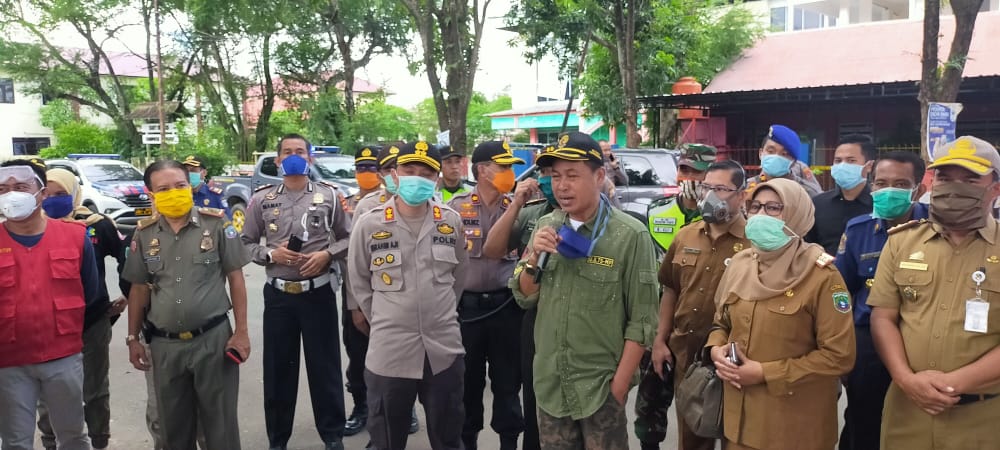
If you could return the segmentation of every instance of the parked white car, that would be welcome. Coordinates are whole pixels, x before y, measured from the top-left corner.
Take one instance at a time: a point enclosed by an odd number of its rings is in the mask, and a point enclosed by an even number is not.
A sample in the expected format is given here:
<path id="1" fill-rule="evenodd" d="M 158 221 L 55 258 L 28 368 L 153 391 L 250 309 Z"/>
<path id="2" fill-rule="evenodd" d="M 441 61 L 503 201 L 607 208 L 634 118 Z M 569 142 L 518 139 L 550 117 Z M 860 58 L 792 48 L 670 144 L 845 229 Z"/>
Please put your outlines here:
<path id="1" fill-rule="evenodd" d="M 82 191 L 83 205 L 96 212 L 115 217 L 125 214 L 137 216 L 147 216 L 152 214 L 152 200 L 144 185 L 142 172 L 127 162 L 111 159 L 64 159 L 45 161 L 49 168 L 63 168 L 75 174 L 79 180 Z"/>

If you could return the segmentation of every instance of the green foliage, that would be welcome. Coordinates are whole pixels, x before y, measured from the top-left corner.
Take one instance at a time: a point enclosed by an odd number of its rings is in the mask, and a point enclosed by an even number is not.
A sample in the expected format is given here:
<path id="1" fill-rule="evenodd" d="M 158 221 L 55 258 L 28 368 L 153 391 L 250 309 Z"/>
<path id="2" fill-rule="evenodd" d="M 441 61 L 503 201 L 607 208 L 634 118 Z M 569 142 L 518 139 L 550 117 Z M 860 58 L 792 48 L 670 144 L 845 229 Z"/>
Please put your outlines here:
<path id="1" fill-rule="evenodd" d="M 671 84 L 681 77 L 692 76 L 705 85 L 762 35 L 763 30 L 749 11 L 739 5 L 725 6 L 693 0 L 650 0 L 646 2 L 629 2 L 628 7 L 636 7 L 636 29 L 634 41 L 636 93 L 640 96 L 669 92 Z M 565 77 L 575 78 L 577 65 L 585 42 L 589 44 L 585 68 L 577 86 L 584 99 L 584 105 L 590 114 L 602 116 L 607 123 L 619 125 L 624 122 L 625 98 L 613 24 L 608 18 L 611 13 L 611 3 L 592 0 L 518 0 L 506 18 L 508 25 L 517 28 L 528 50 L 525 56 L 530 60 L 537 60 L 547 55 L 555 56 Z"/>
<path id="2" fill-rule="evenodd" d="M 208 167 L 209 176 L 221 175 L 225 172 L 225 168 L 238 162 L 237 156 L 231 142 L 231 136 L 224 127 L 216 125 L 210 125 L 203 128 L 201 132 L 193 132 L 193 126 L 186 120 L 177 122 L 179 141 L 177 145 L 168 146 L 166 152 L 161 153 L 157 152 L 159 156 L 174 159 L 180 161 L 190 155 L 195 155 L 204 159 Z"/>
<path id="3" fill-rule="evenodd" d="M 467 137 L 471 147 L 480 142 L 497 138 L 499 134 L 492 130 L 491 121 L 487 114 L 512 109 L 512 101 L 509 95 L 502 94 L 491 100 L 481 93 L 474 92 L 470 101 L 467 116 Z M 414 122 L 417 132 L 423 139 L 434 140 L 439 131 L 436 109 L 432 98 L 427 98 L 416 105 L 414 109 Z"/>
<path id="4" fill-rule="evenodd" d="M 336 89 L 331 87 L 301 101 L 301 110 L 306 118 L 304 122 L 305 128 L 305 134 L 315 145 L 339 145 L 350 153 L 356 145 L 353 131 L 344 108 L 342 96 Z"/>
<path id="5" fill-rule="evenodd" d="M 388 142 L 400 140 L 408 141 L 417 139 L 417 128 L 414 122 L 414 114 L 404 108 L 386 104 L 384 98 L 377 98 L 360 105 L 354 115 L 353 128 L 360 142 Z"/>
<path id="6" fill-rule="evenodd" d="M 54 129 L 74 121 L 76 117 L 69 102 L 65 100 L 54 100 L 45 105 L 40 108 L 41 125 L 48 128 Z"/>
<path id="7" fill-rule="evenodd" d="M 268 148 L 276 148 L 278 139 L 282 136 L 293 133 L 302 133 L 304 128 L 304 123 L 301 112 L 297 110 L 291 109 L 292 110 L 277 111 L 271 114 L 270 125 L 269 141 L 266 146 Z"/>
<path id="8" fill-rule="evenodd" d="M 72 153 L 85 153 L 92 154 L 113 152 L 112 140 L 113 130 L 106 129 L 82 120 L 74 120 L 57 125 L 53 130 L 56 141 L 56 145 L 42 150 L 39 155 L 43 158 L 60 158 Z"/>

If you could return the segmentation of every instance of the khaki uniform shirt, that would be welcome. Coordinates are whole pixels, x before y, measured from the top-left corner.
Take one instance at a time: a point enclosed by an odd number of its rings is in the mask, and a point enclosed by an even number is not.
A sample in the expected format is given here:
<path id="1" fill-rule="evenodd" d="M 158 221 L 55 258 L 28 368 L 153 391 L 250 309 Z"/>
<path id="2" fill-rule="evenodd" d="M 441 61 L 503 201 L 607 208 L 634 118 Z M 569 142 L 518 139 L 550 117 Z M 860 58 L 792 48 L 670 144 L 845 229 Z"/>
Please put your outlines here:
<path id="1" fill-rule="evenodd" d="M 909 366 L 915 372 L 935 370 L 947 373 L 973 363 L 1000 344 L 1000 229 L 996 221 L 988 220 L 986 226 L 969 236 L 956 248 L 941 233 L 941 227 L 927 222 L 903 225 L 901 231 L 893 230 L 882 253 L 868 299 L 871 306 L 898 310 L 900 331 Z M 892 449 L 920 448 L 947 449 L 996 448 L 1000 439 L 1000 398 L 955 407 L 937 416 L 931 416 L 922 411 L 893 383 L 887 395 L 883 413 L 883 448 Z M 985 268 L 986 278 L 981 287 L 981 298 L 989 302 L 987 333 L 965 331 L 966 301 L 977 296 L 971 274 Z M 980 391 L 965 394 L 1000 394 L 1000 384 Z"/>
<path id="2" fill-rule="evenodd" d="M 412 230 L 404 219 L 399 217 L 395 199 L 389 199 L 385 204 L 360 217 L 354 227 L 350 241 L 348 272 L 354 297 L 372 327 L 365 367 L 379 376 L 415 379 L 423 379 L 425 355 L 435 375 L 450 367 L 456 358 L 464 354 L 457 312 L 457 299 L 461 293 L 467 259 L 466 246 L 459 215 L 445 205 L 433 201 L 419 230 Z"/>
<path id="3" fill-rule="evenodd" d="M 723 293 L 744 281 L 730 276 L 728 270 L 720 282 L 715 326 L 722 327 L 709 334 L 708 346 L 716 346 L 736 342 L 748 359 L 761 362 L 765 383 L 737 389 L 728 383 L 724 383 L 724 433 L 726 438 L 741 445 L 760 449 L 829 450 L 834 448 L 838 435 L 837 395 L 841 376 L 852 369 L 856 353 L 851 301 L 839 272 L 830 261 L 824 261 L 824 267 L 813 267 L 808 275 L 796 285 L 776 297 L 754 301 L 743 299 L 737 293 L 722 298 Z M 751 263 L 749 258 L 735 263 Z"/>
<path id="4" fill-rule="evenodd" d="M 729 260 L 737 253 L 751 246 L 744 233 L 745 219 L 740 216 L 727 232 L 713 242 L 708 233 L 708 225 L 702 220 L 681 228 L 663 260 L 658 276 L 661 284 L 673 290 L 677 297 L 674 308 L 672 332 L 668 339 L 668 345 L 675 357 L 675 373 L 683 374 L 701 349 L 710 330 L 715 313 L 715 293 Z M 675 377 L 678 384 L 683 377 Z"/>
<path id="5" fill-rule="evenodd" d="M 288 280 L 302 280 L 299 265 L 276 264 L 268 259 L 267 251 L 284 245 L 291 236 L 296 235 L 304 240 L 301 253 L 328 251 L 334 260 L 343 257 L 347 248 L 350 226 L 350 220 L 343 208 L 339 191 L 329 185 L 322 183 L 309 182 L 303 191 L 289 191 L 283 184 L 260 189 L 253 195 L 248 208 L 242 239 L 249 249 L 254 262 L 266 266 L 266 277 Z M 259 243 L 262 236 L 267 244 Z"/>
<path id="6" fill-rule="evenodd" d="M 344 294 L 344 300 L 346 308 L 351 311 L 357 310 L 358 306 L 350 288 L 350 281 L 347 275 L 347 254 L 344 258 L 337 260 L 343 275 L 342 281 L 345 285 Z M 345 199 L 344 209 L 348 216 L 353 222 L 355 218 L 355 211 L 359 202 L 366 196 L 359 193 Z"/>
<path id="7" fill-rule="evenodd" d="M 524 263 L 519 263 L 509 284 L 518 303 L 525 309 L 537 308 L 537 319 L 534 332 L 536 351 L 533 363 L 534 385 L 538 407 L 552 417 L 571 417 L 576 421 L 591 416 L 605 403 L 610 392 L 610 382 L 617 369 L 626 339 L 647 347 L 651 345 L 655 334 L 659 298 L 653 242 L 644 226 L 626 213 L 613 208 L 604 234 L 597 242 L 591 256 L 577 259 L 569 259 L 557 254 L 550 255 L 541 280 L 540 291 L 527 297 L 520 289 L 518 276 Z M 565 212 L 558 210 L 538 220 L 536 230 L 548 226 L 557 229 L 570 222 Z M 590 237 L 596 222 L 596 217 L 580 227 L 579 233 Z"/>
<path id="8" fill-rule="evenodd" d="M 385 203 L 389 199 L 393 197 L 393 195 L 388 193 L 384 188 L 368 194 L 361 199 L 360 199 L 353 209 L 353 217 L 359 220 L 361 216 L 375 208 Z"/>
<path id="9" fill-rule="evenodd" d="M 507 209 L 511 201 L 508 196 L 502 196 L 496 205 L 490 206 L 481 201 L 477 187 L 473 191 L 454 195 L 447 205 L 460 214 L 466 237 L 469 260 L 464 283 L 466 291 L 479 293 L 495 291 L 506 288 L 517 260 L 517 254 L 509 253 L 502 259 L 496 259 L 483 257 L 482 250 L 489 231 Z"/>
<path id="10" fill-rule="evenodd" d="M 219 209 L 197 208 L 191 211 L 188 222 L 176 235 L 163 217 L 157 216 L 140 221 L 134 235 L 122 274 L 123 278 L 130 282 L 150 285 L 150 303 L 146 318 L 157 328 L 176 333 L 197 329 L 210 319 L 228 312 L 232 304 L 226 289 L 227 275 L 250 262 L 250 257 L 236 230 L 225 218 L 225 212 Z"/>

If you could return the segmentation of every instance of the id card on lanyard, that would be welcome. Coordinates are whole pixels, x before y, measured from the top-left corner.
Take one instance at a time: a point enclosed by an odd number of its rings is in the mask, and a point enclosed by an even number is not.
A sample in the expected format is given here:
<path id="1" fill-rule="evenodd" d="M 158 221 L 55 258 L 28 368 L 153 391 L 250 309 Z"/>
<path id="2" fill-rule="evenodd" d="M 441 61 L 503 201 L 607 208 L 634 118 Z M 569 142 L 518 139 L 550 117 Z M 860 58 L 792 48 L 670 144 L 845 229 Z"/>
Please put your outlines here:
<path id="1" fill-rule="evenodd" d="M 984 268 L 981 268 L 972 274 L 972 279 L 976 284 L 976 297 L 966 300 L 966 310 L 964 326 L 965 331 L 980 333 L 987 333 L 988 329 L 988 322 L 989 304 L 986 300 L 982 298 L 981 285 L 985 280 L 986 276 Z"/>

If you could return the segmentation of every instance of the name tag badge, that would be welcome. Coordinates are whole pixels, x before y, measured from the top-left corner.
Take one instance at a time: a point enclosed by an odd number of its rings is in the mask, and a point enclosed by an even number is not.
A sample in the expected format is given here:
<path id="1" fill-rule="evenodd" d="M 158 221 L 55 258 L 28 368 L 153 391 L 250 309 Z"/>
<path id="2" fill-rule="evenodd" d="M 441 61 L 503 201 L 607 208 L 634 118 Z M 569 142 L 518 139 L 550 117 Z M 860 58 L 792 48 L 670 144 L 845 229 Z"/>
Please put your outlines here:
<path id="1" fill-rule="evenodd" d="M 964 327 L 965 331 L 980 333 L 987 333 L 989 303 L 980 298 L 966 300 L 966 311 Z"/>
<path id="2" fill-rule="evenodd" d="M 927 271 L 929 266 L 925 263 L 918 263 L 905 261 L 900 263 L 899 268 L 904 269 L 908 269 L 922 271 Z"/>

